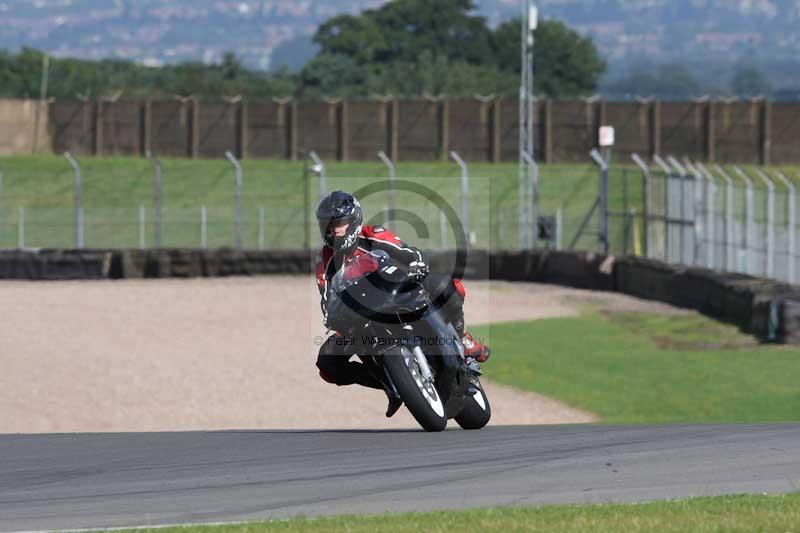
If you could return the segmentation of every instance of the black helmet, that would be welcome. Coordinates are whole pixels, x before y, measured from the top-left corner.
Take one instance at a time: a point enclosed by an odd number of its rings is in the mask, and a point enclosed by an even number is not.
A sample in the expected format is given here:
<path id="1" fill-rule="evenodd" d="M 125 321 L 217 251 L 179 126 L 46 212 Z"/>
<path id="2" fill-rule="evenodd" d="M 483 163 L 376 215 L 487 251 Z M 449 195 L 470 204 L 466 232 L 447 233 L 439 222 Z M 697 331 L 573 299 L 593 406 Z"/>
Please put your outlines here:
<path id="1" fill-rule="evenodd" d="M 361 207 L 357 199 L 350 194 L 342 191 L 334 191 L 322 199 L 319 204 L 316 213 L 322 239 L 328 245 L 337 253 L 350 253 L 357 247 L 359 234 L 360 234 L 363 220 L 363 215 Z M 336 238 L 330 230 L 331 222 L 347 221 L 348 225 L 344 236 Z"/>

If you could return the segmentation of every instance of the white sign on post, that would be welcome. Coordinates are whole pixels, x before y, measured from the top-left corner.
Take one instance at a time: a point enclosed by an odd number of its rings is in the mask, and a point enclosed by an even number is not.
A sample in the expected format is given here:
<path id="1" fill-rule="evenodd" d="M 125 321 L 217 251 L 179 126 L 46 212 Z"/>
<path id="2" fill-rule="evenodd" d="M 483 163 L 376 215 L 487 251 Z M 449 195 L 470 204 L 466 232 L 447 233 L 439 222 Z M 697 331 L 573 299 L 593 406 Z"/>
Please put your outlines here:
<path id="1" fill-rule="evenodd" d="M 529 19 L 528 17 L 529 30 L 533 31 L 537 29 L 538 25 L 538 9 L 535 5 L 531 5 L 529 11 Z"/>
<path id="2" fill-rule="evenodd" d="M 601 126 L 599 130 L 599 143 L 601 147 L 612 147 L 615 143 L 615 130 L 613 126 Z"/>

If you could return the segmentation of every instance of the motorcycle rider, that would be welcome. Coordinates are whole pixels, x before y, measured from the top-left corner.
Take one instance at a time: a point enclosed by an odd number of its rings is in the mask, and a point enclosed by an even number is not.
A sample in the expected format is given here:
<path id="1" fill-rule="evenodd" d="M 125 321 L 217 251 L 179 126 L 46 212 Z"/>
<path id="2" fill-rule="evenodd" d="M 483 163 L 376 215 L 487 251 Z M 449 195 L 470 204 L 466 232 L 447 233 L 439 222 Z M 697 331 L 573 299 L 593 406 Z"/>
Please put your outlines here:
<path id="1" fill-rule="evenodd" d="M 419 249 L 409 246 L 393 233 L 381 226 L 363 226 L 363 212 L 357 199 L 350 194 L 342 191 L 335 191 L 323 198 L 317 208 L 316 215 L 324 245 L 316 260 L 316 274 L 325 324 L 328 325 L 327 304 L 329 297 L 331 279 L 346 261 L 374 250 L 384 250 L 397 264 L 406 265 L 409 276 L 421 282 L 431 295 L 438 295 L 436 300 L 446 319 L 452 323 L 461 338 L 466 356 L 478 362 L 485 362 L 490 356 L 490 349 L 473 338 L 464 328 L 463 306 L 465 291 L 460 280 L 444 275 L 431 273 L 423 254 Z M 338 386 L 357 384 L 386 391 L 389 401 L 386 416 L 391 417 L 402 405 L 402 400 L 388 392 L 381 382 L 369 372 L 363 363 L 348 360 L 353 356 L 341 342 L 336 342 L 343 332 L 335 332 L 321 346 L 316 363 L 322 379 Z"/>

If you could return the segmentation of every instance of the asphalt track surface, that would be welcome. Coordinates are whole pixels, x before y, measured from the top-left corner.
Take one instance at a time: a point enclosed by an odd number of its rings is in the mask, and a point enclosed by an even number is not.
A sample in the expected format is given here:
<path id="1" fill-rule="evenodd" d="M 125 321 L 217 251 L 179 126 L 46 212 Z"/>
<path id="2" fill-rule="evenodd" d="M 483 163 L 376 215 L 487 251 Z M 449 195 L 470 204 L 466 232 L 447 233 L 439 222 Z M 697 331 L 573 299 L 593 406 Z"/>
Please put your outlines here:
<path id="1" fill-rule="evenodd" d="M 800 424 L 783 425 L 679 426 L 556 426 L 492 427 L 476 432 L 453 430 L 437 435 L 414 431 L 278 431 L 0 436 L 0 531 L 115 527 L 246 520 L 338 514 L 457 509 L 482 506 L 596 502 L 623 502 L 732 493 L 780 493 L 800 490 Z"/>

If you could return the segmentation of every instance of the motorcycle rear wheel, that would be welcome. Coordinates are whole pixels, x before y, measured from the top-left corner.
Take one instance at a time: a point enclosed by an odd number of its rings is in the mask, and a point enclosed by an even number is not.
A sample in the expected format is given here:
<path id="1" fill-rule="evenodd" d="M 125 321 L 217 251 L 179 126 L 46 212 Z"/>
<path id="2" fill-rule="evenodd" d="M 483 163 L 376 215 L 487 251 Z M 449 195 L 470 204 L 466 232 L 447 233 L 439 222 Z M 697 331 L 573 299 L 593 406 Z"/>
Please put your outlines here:
<path id="1" fill-rule="evenodd" d="M 383 363 L 404 403 L 412 415 L 424 430 L 430 432 L 440 432 L 446 428 L 447 420 L 443 402 L 434 384 L 425 382 L 413 353 L 404 346 L 384 354 Z"/>

